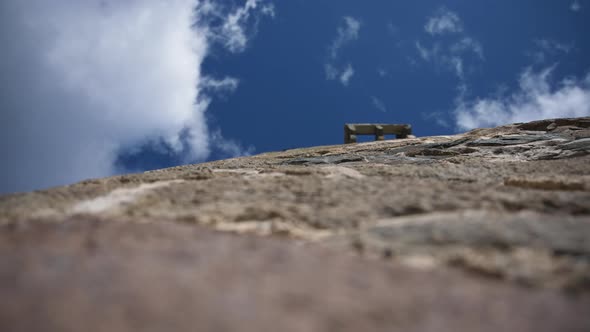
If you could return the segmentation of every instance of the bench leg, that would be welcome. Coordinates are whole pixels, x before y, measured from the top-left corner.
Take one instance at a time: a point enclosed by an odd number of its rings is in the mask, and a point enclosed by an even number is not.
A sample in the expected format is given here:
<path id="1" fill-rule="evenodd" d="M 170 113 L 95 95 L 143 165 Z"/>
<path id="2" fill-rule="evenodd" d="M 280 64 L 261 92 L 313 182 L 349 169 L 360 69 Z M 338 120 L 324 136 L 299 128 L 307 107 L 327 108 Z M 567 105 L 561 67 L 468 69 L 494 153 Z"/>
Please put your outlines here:
<path id="1" fill-rule="evenodd" d="M 350 125 L 346 125 L 344 129 L 344 142 L 345 144 L 356 143 L 357 141 L 356 133 L 356 129 L 354 126 Z"/>
<path id="2" fill-rule="evenodd" d="M 377 141 L 381 141 L 385 140 L 384 131 L 383 127 L 381 126 L 375 126 L 375 140 Z"/>

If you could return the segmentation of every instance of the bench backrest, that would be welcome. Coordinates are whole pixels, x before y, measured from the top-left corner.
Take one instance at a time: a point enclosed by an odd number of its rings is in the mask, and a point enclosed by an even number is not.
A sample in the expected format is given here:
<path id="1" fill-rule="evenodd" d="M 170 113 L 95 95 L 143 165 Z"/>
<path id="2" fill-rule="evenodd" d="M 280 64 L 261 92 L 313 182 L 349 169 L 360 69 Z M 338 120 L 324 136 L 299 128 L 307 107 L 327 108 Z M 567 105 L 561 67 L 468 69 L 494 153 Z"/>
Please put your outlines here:
<path id="1" fill-rule="evenodd" d="M 412 130 L 411 125 L 407 124 L 345 124 L 344 129 L 344 136 L 345 144 L 352 143 L 356 143 L 357 139 L 356 135 L 375 135 L 375 140 L 385 140 L 384 135 L 396 135 L 396 138 L 406 138 L 407 136 L 412 134 Z"/>

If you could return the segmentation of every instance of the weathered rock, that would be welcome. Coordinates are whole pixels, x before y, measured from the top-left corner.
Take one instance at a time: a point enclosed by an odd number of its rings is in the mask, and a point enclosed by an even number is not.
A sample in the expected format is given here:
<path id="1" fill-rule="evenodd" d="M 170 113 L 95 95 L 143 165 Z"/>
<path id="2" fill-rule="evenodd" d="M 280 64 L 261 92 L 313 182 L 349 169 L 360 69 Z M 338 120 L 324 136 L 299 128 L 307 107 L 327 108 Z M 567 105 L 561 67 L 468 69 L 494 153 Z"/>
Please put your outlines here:
<path id="1" fill-rule="evenodd" d="M 583 151 L 590 152 L 590 138 L 584 138 L 578 140 L 561 145 L 561 148 L 565 150 Z"/>
<path id="2" fill-rule="evenodd" d="M 337 164 L 349 162 L 360 161 L 364 160 L 361 156 L 347 155 L 336 155 L 334 156 L 311 157 L 307 158 L 297 158 L 290 160 L 284 162 L 284 164 L 289 165 L 308 165 L 329 164 Z"/>
<path id="3" fill-rule="evenodd" d="M 518 145 L 530 143 L 543 140 L 546 141 L 559 137 L 554 135 L 511 135 L 509 136 L 502 136 L 495 138 L 478 139 L 467 143 L 468 146 L 503 146 Z"/>
<path id="4" fill-rule="evenodd" d="M 0 197 L 0 331 L 46 331 L 240 330 L 244 331 L 277 330 L 291 331 L 358 330 L 449 331 L 494 330 L 543 331 L 558 330 L 587 331 L 590 321 L 585 313 L 590 305 L 590 153 L 586 131 L 590 126 L 590 118 L 546 120 L 471 131 L 461 135 L 432 137 L 299 149 L 87 181 L 60 188 Z M 241 234 L 227 235 L 212 230 Z"/>
<path id="5" fill-rule="evenodd" d="M 587 308 L 590 302 L 587 298 L 574 298 L 548 290 L 534 292 L 488 279 L 474 278 L 459 272 L 442 269 L 430 272 L 401 265 L 394 266 L 359 260 L 341 253 L 315 247 L 305 247 L 278 239 L 263 240 L 249 236 L 240 237 L 212 232 L 199 227 L 164 222 L 145 224 L 77 217 L 55 224 L 28 222 L 1 227 L 0 239 L 0 330 L 13 332 L 30 331 L 337 331 L 424 331 L 434 329 L 438 331 L 494 331 L 503 330 L 534 331 L 584 331 L 588 326 Z"/>

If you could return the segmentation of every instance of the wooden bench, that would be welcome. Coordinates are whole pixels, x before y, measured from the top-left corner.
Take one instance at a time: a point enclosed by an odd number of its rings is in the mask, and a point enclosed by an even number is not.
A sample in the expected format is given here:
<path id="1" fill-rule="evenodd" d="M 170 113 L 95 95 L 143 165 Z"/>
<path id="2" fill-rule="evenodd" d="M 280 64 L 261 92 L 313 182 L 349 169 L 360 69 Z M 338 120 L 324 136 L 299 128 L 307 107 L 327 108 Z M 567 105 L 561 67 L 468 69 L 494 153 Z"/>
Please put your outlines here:
<path id="1" fill-rule="evenodd" d="M 345 144 L 353 143 L 357 143 L 357 135 L 374 135 L 376 141 L 381 141 L 385 139 L 385 135 L 396 135 L 396 138 L 406 138 L 412 134 L 412 130 L 411 125 L 405 124 L 345 124 L 344 129 L 344 140 Z"/>

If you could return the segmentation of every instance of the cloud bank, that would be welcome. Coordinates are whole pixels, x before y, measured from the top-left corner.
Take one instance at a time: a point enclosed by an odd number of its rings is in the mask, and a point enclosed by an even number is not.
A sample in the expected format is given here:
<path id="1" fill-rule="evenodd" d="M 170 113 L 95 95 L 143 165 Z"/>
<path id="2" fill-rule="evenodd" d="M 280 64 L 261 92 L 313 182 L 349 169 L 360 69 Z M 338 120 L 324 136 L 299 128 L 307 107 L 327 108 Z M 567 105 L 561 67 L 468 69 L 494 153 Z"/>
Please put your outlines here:
<path id="1" fill-rule="evenodd" d="M 226 47 L 235 52 L 244 49 L 248 36 L 243 27 L 252 17 L 253 10 L 262 9 L 258 1 L 249 0 L 244 7 L 234 8 L 221 19 L 222 31 L 212 31 L 204 22 L 212 7 L 207 7 L 208 3 L 194 0 L 86 0 L 23 1 L 5 0 L 0 3 L 0 20 L 4 23 L 0 33 L 0 69 L 1 75 L 0 110 L 0 152 L 3 160 L 0 164 L 0 192 L 21 191 L 68 183 L 90 177 L 99 177 L 112 174 L 117 152 L 155 137 L 161 138 L 169 148 L 192 161 L 205 159 L 210 152 L 212 142 L 204 115 L 207 104 L 206 90 L 235 89 L 238 81 L 229 77 L 222 80 L 208 79 L 201 73 L 200 67 L 212 43 L 225 37 Z M 217 134 L 213 140 L 221 141 Z"/>
<path id="2" fill-rule="evenodd" d="M 529 68 L 524 71 L 520 76 L 518 91 L 510 95 L 500 97 L 479 99 L 472 101 L 459 100 L 455 113 L 456 124 L 460 130 L 467 130 L 480 127 L 491 127 L 510 123 L 530 121 L 549 118 L 590 116 L 590 73 L 583 79 L 565 79 L 555 86 L 551 85 L 550 78 L 553 67 L 536 72 Z"/>

